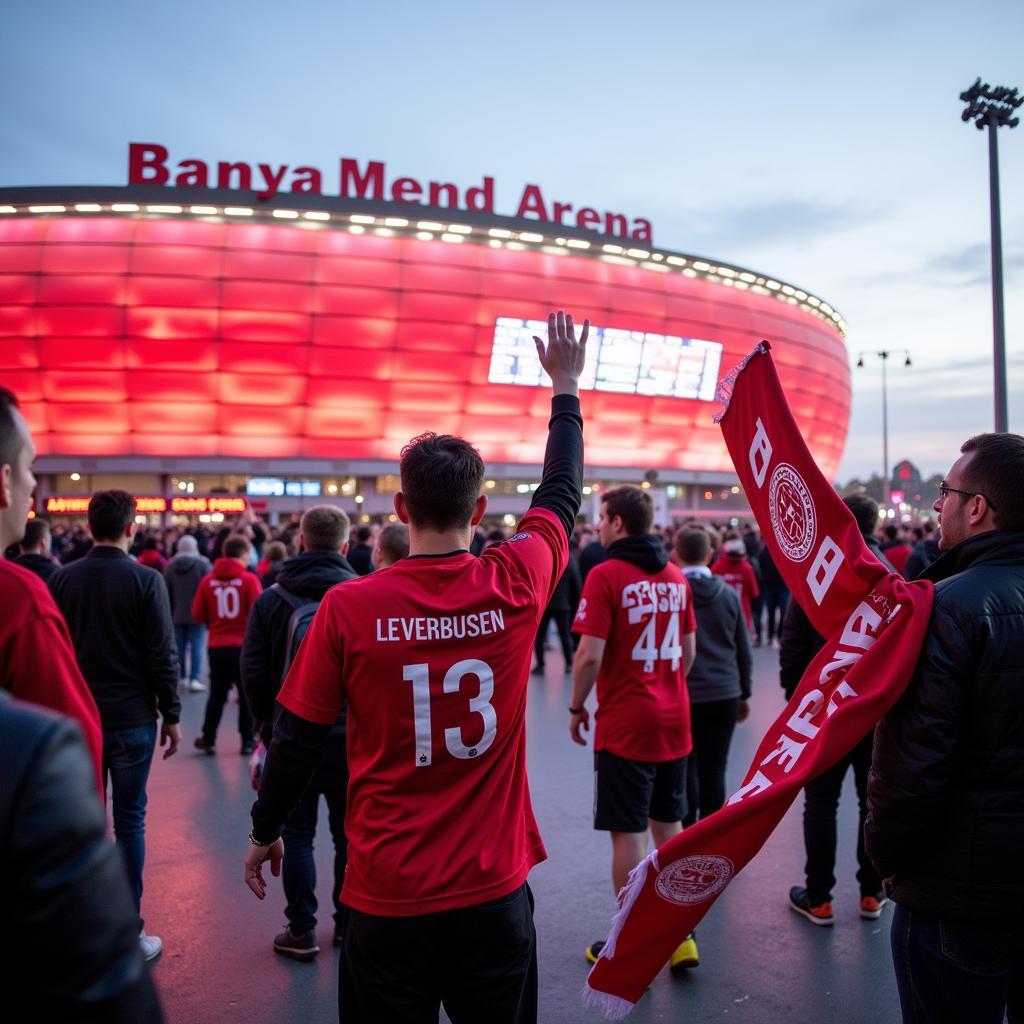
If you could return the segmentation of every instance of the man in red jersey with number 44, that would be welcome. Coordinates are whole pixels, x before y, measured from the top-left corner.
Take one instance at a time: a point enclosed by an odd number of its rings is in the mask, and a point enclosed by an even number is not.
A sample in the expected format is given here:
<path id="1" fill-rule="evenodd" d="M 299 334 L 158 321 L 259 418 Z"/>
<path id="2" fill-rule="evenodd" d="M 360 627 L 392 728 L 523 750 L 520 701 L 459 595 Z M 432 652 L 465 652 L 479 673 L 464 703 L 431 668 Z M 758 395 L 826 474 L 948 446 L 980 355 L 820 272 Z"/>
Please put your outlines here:
<path id="1" fill-rule="evenodd" d="M 534 637 L 544 608 L 568 561 L 568 540 L 581 501 L 583 450 L 578 380 L 584 365 L 587 321 L 577 341 L 571 318 L 560 312 L 549 317 L 547 343 L 535 338 L 540 363 L 552 380 L 553 398 L 543 477 L 515 536 L 474 558 L 469 541 L 486 508 L 483 464 L 477 451 L 462 438 L 424 433 L 403 449 L 395 513 L 409 527 L 410 555 L 391 566 L 327 592 L 278 697 L 279 711 L 245 861 L 245 882 L 261 900 L 267 894 L 261 864 L 280 874 L 282 825 L 312 775 L 320 748 L 346 699 L 348 703 L 348 864 L 341 899 L 343 906 L 338 1012 L 345 1024 L 436 1021 L 442 1003 L 453 1024 L 530 1024 L 537 1019 L 536 942 L 528 872 L 547 856 L 532 811 L 526 772 L 525 705 Z"/>
<path id="2" fill-rule="evenodd" d="M 680 831 L 686 814 L 686 759 L 692 748 L 688 694 L 685 679 L 696 655 L 696 621 L 689 585 L 680 570 L 670 562 L 661 540 L 651 534 L 653 503 L 647 491 L 627 485 L 603 493 L 599 525 L 600 540 L 609 557 L 588 574 L 572 630 L 582 635 L 574 664 L 569 730 L 573 742 L 586 745 L 580 729 L 589 731 L 590 714 L 584 703 L 596 680 L 598 707 L 596 712 L 594 828 L 611 834 L 613 887 L 617 894 L 626 886 L 630 871 L 647 856 L 648 830 L 659 847 Z M 675 970 L 699 965 L 695 939 L 690 935 L 673 953 L 670 963 Z M 605 943 L 597 941 L 585 949 L 586 960 L 595 963 Z"/>

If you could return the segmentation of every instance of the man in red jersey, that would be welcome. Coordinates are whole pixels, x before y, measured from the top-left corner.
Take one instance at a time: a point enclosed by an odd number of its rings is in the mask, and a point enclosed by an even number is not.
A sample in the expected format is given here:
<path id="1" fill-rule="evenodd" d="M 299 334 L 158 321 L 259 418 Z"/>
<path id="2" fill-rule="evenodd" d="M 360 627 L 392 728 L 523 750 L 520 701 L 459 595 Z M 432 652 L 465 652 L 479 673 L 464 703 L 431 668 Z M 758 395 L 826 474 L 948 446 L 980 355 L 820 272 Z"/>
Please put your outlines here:
<path id="1" fill-rule="evenodd" d="M 626 885 L 630 871 L 647 855 L 648 829 L 658 847 L 681 830 L 686 811 L 686 758 L 692 748 L 686 675 L 694 661 L 696 620 L 688 584 L 678 567 L 670 563 L 662 542 L 650 533 L 654 506 L 646 490 L 627 485 L 603 493 L 599 525 L 600 541 L 609 557 L 588 573 L 573 628 L 582 637 L 574 664 L 569 733 L 575 743 L 586 745 L 581 729 L 589 731 L 590 715 L 584 704 L 596 680 L 598 703 L 595 738 L 595 829 L 611 833 L 613 886 L 616 894 Z M 691 936 L 672 954 L 672 967 L 697 966 L 696 944 Z M 595 942 L 585 950 L 588 961 L 595 962 L 604 942 Z"/>
<path id="2" fill-rule="evenodd" d="M 280 709 L 260 796 L 254 806 L 245 881 L 261 900 L 267 891 L 260 865 L 269 859 L 274 875 L 281 869 L 281 825 L 310 778 L 321 743 L 348 698 L 348 864 L 341 900 L 345 906 L 338 1007 L 344 1024 L 436 1021 L 442 1003 L 453 1024 L 528 1024 L 537 1016 L 536 943 L 527 873 L 546 856 L 532 811 L 526 773 L 524 715 L 533 641 L 541 615 L 568 560 L 568 540 L 581 499 L 583 450 L 578 388 L 589 324 L 577 342 L 570 316 L 550 316 L 547 345 L 536 339 L 540 362 L 551 378 L 554 393 L 543 477 L 516 535 L 474 558 L 469 541 L 486 508 L 483 464 L 476 450 L 461 438 L 423 434 L 403 449 L 396 513 L 409 526 L 410 555 L 397 563 L 327 592 L 278 698 Z"/>
<path id="3" fill-rule="evenodd" d="M 77 663 L 67 626 L 46 585 L 36 574 L 0 556 L 0 668 L 0 687 L 27 701 L 31 701 L 67 715 L 79 724 L 93 761 L 98 792 L 103 793 L 102 773 L 103 743 L 98 708 Z M 31 433 L 12 393 L 0 387 L 0 552 L 23 539 L 36 481 L 31 469 L 36 453 Z"/>
<path id="4" fill-rule="evenodd" d="M 225 540 L 222 551 L 223 556 L 215 561 L 212 572 L 201 580 L 192 603 L 192 617 L 209 628 L 210 691 L 205 711 L 202 733 L 194 742 L 196 748 L 210 755 L 215 754 L 216 735 L 231 686 L 236 686 L 239 695 L 238 728 L 241 739 L 240 753 L 247 756 L 254 750 L 254 723 L 247 696 L 241 682 L 240 657 L 250 610 L 262 591 L 259 578 L 248 570 L 250 550 L 248 538 L 233 534 Z"/>
<path id="5" fill-rule="evenodd" d="M 760 590 L 756 575 L 747 556 L 746 548 L 742 539 L 735 536 L 725 542 L 723 553 L 716 559 L 711 567 L 712 574 L 721 576 L 727 584 L 734 589 L 740 598 L 748 629 L 754 629 L 753 610 L 753 600 L 760 596 Z"/>

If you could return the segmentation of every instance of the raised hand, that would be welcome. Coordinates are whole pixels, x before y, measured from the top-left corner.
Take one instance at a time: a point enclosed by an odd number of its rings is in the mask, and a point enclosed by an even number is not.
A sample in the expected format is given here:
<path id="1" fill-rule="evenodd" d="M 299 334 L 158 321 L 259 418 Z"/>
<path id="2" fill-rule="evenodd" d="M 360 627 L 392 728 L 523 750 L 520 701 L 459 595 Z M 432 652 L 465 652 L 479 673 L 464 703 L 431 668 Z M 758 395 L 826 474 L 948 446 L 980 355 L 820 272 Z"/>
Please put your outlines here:
<path id="1" fill-rule="evenodd" d="M 586 343 L 589 333 L 589 320 L 585 320 L 579 339 L 576 338 L 572 317 L 561 310 L 548 316 L 548 341 L 546 347 L 541 338 L 534 336 L 539 359 L 543 368 L 551 378 L 554 394 L 578 394 L 578 381 L 585 365 Z"/>

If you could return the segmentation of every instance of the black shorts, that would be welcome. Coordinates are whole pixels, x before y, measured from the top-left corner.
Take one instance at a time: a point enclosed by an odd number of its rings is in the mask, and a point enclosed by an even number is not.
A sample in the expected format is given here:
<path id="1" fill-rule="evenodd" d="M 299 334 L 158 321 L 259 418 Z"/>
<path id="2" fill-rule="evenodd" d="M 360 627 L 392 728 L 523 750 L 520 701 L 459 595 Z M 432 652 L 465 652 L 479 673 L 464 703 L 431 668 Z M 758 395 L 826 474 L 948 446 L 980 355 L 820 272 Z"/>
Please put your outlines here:
<path id="1" fill-rule="evenodd" d="M 663 762 L 641 762 L 618 757 L 605 749 L 594 754 L 595 775 L 594 829 L 606 831 L 639 833 L 648 831 L 648 819 L 666 823 L 681 821 L 686 817 L 686 781 L 687 761 L 686 757 Z"/>
<path id="2" fill-rule="evenodd" d="M 497 900 L 460 909 L 409 917 L 382 917 L 343 907 L 343 944 L 339 964 L 339 1019 L 346 1024 L 436 1024 L 442 1004 L 452 1024 L 536 1024 L 538 988 L 536 945 L 532 895 L 527 884 Z"/>

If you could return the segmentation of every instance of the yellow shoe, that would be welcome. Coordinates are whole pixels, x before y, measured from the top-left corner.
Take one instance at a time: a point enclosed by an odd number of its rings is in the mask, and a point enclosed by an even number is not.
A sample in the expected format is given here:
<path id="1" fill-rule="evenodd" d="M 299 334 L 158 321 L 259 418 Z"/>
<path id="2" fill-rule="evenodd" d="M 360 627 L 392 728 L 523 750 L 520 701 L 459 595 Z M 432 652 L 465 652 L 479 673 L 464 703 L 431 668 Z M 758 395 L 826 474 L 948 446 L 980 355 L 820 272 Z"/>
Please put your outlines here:
<path id="1" fill-rule="evenodd" d="M 585 953 L 585 958 L 588 963 L 595 964 L 605 944 L 605 940 L 598 940 L 586 948 Z"/>
<path id="2" fill-rule="evenodd" d="M 699 966 L 699 956 L 696 942 L 694 937 L 691 933 L 674 951 L 670 959 L 670 968 L 674 971 L 681 971 Z"/>

